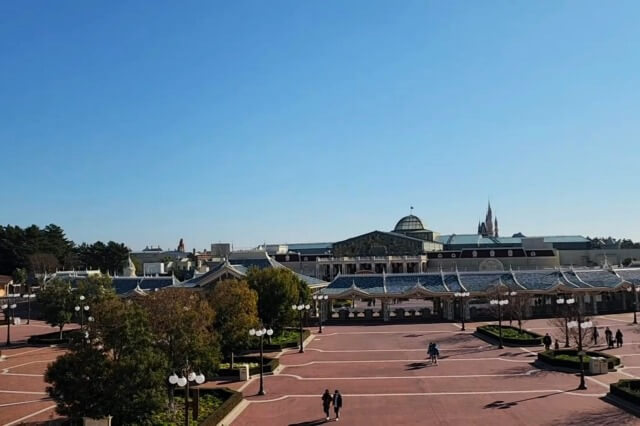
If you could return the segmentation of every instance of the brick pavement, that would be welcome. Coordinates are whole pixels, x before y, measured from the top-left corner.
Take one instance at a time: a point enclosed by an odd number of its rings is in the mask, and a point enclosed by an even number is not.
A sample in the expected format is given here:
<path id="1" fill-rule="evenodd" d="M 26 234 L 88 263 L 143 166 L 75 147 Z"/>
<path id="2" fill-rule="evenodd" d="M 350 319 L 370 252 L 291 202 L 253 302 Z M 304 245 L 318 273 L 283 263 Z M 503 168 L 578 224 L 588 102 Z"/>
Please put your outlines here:
<path id="1" fill-rule="evenodd" d="M 622 329 L 627 341 L 623 348 L 606 351 L 621 357 L 625 367 L 618 372 L 587 378 L 588 390 L 576 390 L 580 378 L 573 374 L 542 370 L 533 365 L 539 348 L 506 348 L 501 350 L 473 336 L 471 332 L 477 324 L 469 324 L 466 332 L 461 332 L 458 324 L 418 324 L 371 326 L 325 326 L 325 334 L 316 334 L 303 355 L 292 350 L 283 354 L 280 359 L 283 368 L 278 375 L 265 377 L 266 396 L 257 396 L 257 380 L 253 380 L 243 392 L 250 403 L 232 424 L 236 426 L 253 425 L 316 425 L 324 423 L 320 397 L 325 388 L 341 390 L 345 401 L 341 422 L 350 425 L 487 425 L 640 425 L 639 419 L 603 400 L 609 383 L 640 374 L 640 326 L 630 326 L 631 314 L 602 316 L 595 319 L 598 325 Z M 438 341 L 442 356 L 438 366 L 431 366 L 426 359 L 426 346 L 429 341 Z M 524 326 L 543 333 L 560 334 L 546 320 L 530 320 Z M 604 344 L 590 349 L 604 349 Z"/>

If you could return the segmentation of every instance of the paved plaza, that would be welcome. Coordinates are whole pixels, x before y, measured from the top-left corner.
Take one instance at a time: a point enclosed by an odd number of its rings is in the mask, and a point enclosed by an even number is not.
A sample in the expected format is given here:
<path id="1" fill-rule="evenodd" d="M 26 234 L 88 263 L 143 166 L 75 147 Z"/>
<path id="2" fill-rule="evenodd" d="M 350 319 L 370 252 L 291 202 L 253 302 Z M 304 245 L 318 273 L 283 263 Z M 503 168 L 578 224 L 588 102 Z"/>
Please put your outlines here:
<path id="1" fill-rule="evenodd" d="M 323 334 L 316 334 L 302 355 L 293 350 L 285 353 L 279 358 L 283 369 L 277 375 L 265 377 L 266 396 L 257 396 L 258 382 L 254 379 L 243 391 L 250 402 L 232 424 L 236 426 L 251 425 L 315 425 L 325 423 L 320 396 L 325 389 L 342 391 L 344 402 L 340 422 L 350 425 L 484 425 L 493 424 L 516 425 L 623 425 L 640 424 L 639 419 L 602 399 L 608 390 L 608 384 L 640 373 L 640 326 L 631 327 L 632 314 L 600 316 L 594 320 L 599 327 L 609 326 L 614 332 L 619 327 L 625 335 L 626 342 L 623 348 L 606 351 L 621 357 L 625 368 L 618 372 L 587 378 L 588 390 L 578 391 L 579 378 L 572 374 L 542 370 L 533 365 L 539 348 L 505 347 L 504 351 L 473 336 L 472 332 L 479 323 L 468 324 L 466 332 L 461 332 L 459 324 L 448 323 L 365 326 L 325 326 Z M 438 366 L 429 365 L 426 358 L 426 345 L 431 341 L 439 343 L 442 356 Z M 524 326 L 542 334 L 560 335 L 546 320 L 530 320 Z M 605 349 L 603 344 L 593 349 Z"/>
<path id="2" fill-rule="evenodd" d="M 471 335 L 478 323 L 469 324 L 465 333 L 454 323 L 324 327 L 324 334 L 315 334 L 303 355 L 292 349 L 282 354 L 280 360 L 283 367 L 278 374 L 265 377 L 267 396 L 257 397 L 258 383 L 257 377 L 243 387 L 243 383 L 209 382 L 206 387 L 221 385 L 242 389 L 249 402 L 232 425 L 314 425 L 324 423 L 320 395 L 327 388 L 332 392 L 339 388 L 345 399 L 340 422 L 350 425 L 460 425 L 508 424 L 513 425 L 625 425 L 640 424 L 639 419 L 602 399 L 611 382 L 640 375 L 640 326 L 631 326 L 632 314 L 597 316 L 598 327 L 609 326 L 614 332 L 619 327 L 625 335 L 625 346 L 606 351 L 621 357 L 624 368 L 617 372 L 587 378 L 588 390 L 577 391 L 578 377 L 572 374 L 540 370 L 533 363 L 539 348 L 507 348 L 501 350 Z M 12 335 L 22 346 L 3 350 L 4 360 L 0 362 L 0 425 L 13 425 L 56 418 L 53 402 L 47 398 L 43 376 L 46 365 L 63 352 L 61 348 L 25 346 L 26 335 L 50 331 L 44 323 L 32 322 L 32 326 L 12 327 Z M 431 366 L 426 359 L 426 345 L 430 340 L 439 343 L 442 356 L 438 366 Z M 541 333 L 558 334 L 545 319 L 526 322 L 525 327 Z M 0 329 L 0 343 L 6 338 L 6 326 Z M 603 344 L 594 349 L 605 349 Z"/>
<path id="3" fill-rule="evenodd" d="M 0 425 L 6 426 L 17 425 L 23 422 L 33 422 L 49 420 L 60 417 L 54 412 L 55 404 L 47 395 L 45 391 L 46 386 L 43 375 L 48 364 L 64 353 L 63 349 L 46 346 L 27 346 L 26 341 L 30 335 L 46 333 L 57 330 L 40 321 L 31 321 L 30 325 L 11 326 L 11 340 L 15 346 L 8 349 L 4 347 L 7 333 L 7 326 L 0 326 L 0 343 L 4 359 L 0 363 Z"/>

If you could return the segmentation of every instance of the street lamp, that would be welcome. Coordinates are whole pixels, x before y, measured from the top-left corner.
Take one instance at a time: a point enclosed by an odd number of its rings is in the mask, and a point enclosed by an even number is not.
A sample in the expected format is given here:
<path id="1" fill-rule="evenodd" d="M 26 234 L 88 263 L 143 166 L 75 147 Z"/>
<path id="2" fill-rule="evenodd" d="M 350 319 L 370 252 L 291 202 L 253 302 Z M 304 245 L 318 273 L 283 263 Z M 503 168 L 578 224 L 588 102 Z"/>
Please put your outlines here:
<path id="1" fill-rule="evenodd" d="M 11 323 L 14 317 L 14 310 L 17 305 L 9 302 L 2 305 L 0 307 L 4 312 L 5 318 L 7 318 L 7 336 L 6 347 L 11 345 L 10 337 Z M 16 296 L 11 294 L 10 296 Z"/>
<path id="2" fill-rule="evenodd" d="M 499 306 L 498 307 L 499 323 L 499 349 L 503 349 L 503 343 L 502 320 L 502 306 L 506 305 L 510 302 L 509 301 L 504 299 L 492 299 L 491 301 L 490 299 L 490 304 Z"/>
<path id="3" fill-rule="evenodd" d="M 75 311 L 80 313 L 81 321 L 81 328 L 85 327 L 84 326 L 84 312 L 88 312 L 90 308 L 89 306 L 84 304 L 85 296 L 81 295 L 79 296 L 80 304 L 81 305 L 76 305 L 74 309 L 75 309 Z"/>
<path id="4" fill-rule="evenodd" d="M 565 328 L 565 343 L 564 347 L 567 348 L 570 346 L 569 341 L 569 333 L 568 320 L 569 306 L 575 303 L 575 299 L 573 297 L 567 298 L 560 297 L 556 299 L 556 303 L 559 305 L 563 305 L 567 306 L 567 311 L 565 316 L 564 314 Z"/>
<path id="5" fill-rule="evenodd" d="M 22 295 L 23 298 L 27 299 L 28 305 L 28 311 L 27 324 L 30 324 L 31 308 L 30 309 L 31 300 L 36 297 L 36 295 L 31 293 L 29 288 L 29 293 L 27 294 Z"/>
<path id="6" fill-rule="evenodd" d="M 456 292 L 454 295 L 455 297 L 460 299 L 461 324 L 462 325 L 461 330 L 465 332 L 465 309 L 464 298 L 469 297 L 471 293 L 464 291 L 466 292 Z"/>
<path id="7" fill-rule="evenodd" d="M 326 302 L 328 299 L 328 295 L 316 294 L 315 293 L 312 297 L 315 303 L 315 308 L 317 316 L 318 314 L 319 328 L 319 333 L 322 333 L 322 310 L 323 302 Z M 319 304 L 317 303 L 320 302 Z M 318 308 L 319 305 L 319 310 Z"/>
<path id="8" fill-rule="evenodd" d="M 592 327 L 593 323 L 589 320 L 581 321 L 580 312 L 578 311 L 577 317 L 577 321 L 571 321 L 567 324 L 569 328 L 578 328 L 578 353 L 580 364 L 580 384 L 578 389 L 583 390 L 587 388 L 585 383 L 583 358 L 585 354 L 583 350 L 582 344 L 583 336 L 583 331 Z"/>
<path id="9" fill-rule="evenodd" d="M 187 366 L 181 370 L 181 377 L 174 373 L 168 377 L 168 380 L 171 385 L 176 385 L 180 387 L 185 387 L 185 402 L 184 425 L 187 426 L 189 425 L 189 392 L 190 382 L 194 382 L 199 385 L 205 382 L 205 376 L 201 373 L 196 374 L 191 368 L 187 360 Z"/>
<path id="10" fill-rule="evenodd" d="M 638 298 L 638 292 L 640 292 L 640 287 L 639 287 L 634 284 L 633 287 L 626 288 L 628 292 L 632 292 L 632 290 L 635 294 L 634 303 L 634 315 L 633 324 L 637 324 L 637 318 Z"/>
<path id="11" fill-rule="evenodd" d="M 307 304 L 306 305 L 301 303 L 301 304 L 296 305 L 292 305 L 292 309 L 295 311 L 299 312 L 299 326 L 300 340 L 300 344 L 299 353 L 304 353 L 303 342 L 303 318 L 304 312 L 309 310 L 311 305 Z"/>
<path id="12" fill-rule="evenodd" d="M 273 336 L 273 331 L 271 328 L 267 329 L 263 328 L 259 329 L 253 329 L 253 328 L 249 330 L 249 336 L 255 336 L 260 338 L 260 383 L 258 395 L 264 395 L 267 393 L 264 391 L 263 380 L 263 340 L 265 335 L 269 336 Z"/>
<path id="13" fill-rule="evenodd" d="M 517 292 L 515 291 L 506 291 L 504 294 L 510 302 L 511 304 L 513 300 L 514 299 L 511 299 L 517 295 Z M 513 314 L 514 307 L 513 309 L 509 310 L 509 326 L 512 326 Z"/>

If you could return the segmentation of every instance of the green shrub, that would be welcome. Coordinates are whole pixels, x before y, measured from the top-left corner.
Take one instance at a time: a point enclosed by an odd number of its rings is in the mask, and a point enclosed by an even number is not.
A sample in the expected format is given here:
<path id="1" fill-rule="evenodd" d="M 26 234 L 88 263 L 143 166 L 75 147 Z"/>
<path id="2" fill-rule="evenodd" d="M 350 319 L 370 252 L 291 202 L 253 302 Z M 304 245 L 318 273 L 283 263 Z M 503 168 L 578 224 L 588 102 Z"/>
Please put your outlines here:
<path id="1" fill-rule="evenodd" d="M 176 410 L 172 411 L 168 409 L 164 411 L 155 414 L 152 419 L 152 424 L 157 425 L 184 425 L 184 397 L 175 397 L 174 401 Z M 207 393 L 199 397 L 199 410 L 198 421 L 194 421 L 192 417 L 193 413 L 192 409 L 190 407 L 190 425 L 194 426 L 198 426 L 200 422 L 213 414 L 215 410 L 223 404 L 224 399 L 217 395 L 212 393 Z M 189 401 L 193 401 L 192 397 Z"/>

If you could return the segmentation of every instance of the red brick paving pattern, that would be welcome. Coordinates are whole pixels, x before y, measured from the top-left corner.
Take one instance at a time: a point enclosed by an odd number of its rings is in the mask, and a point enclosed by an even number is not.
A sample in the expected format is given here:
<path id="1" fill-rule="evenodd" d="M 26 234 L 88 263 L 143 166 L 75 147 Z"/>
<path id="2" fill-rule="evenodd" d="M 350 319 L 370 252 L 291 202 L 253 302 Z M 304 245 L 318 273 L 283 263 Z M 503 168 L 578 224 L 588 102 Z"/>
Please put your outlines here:
<path id="1" fill-rule="evenodd" d="M 280 361 L 285 368 L 279 374 L 265 378 L 266 397 L 255 396 L 259 385 L 255 379 L 243 392 L 251 403 L 234 422 L 233 426 L 254 425 L 313 425 L 323 423 L 320 395 L 325 388 L 340 389 L 344 397 L 344 406 L 340 422 L 349 425 L 503 425 L 640 425 L 639 419 L 600 399 L 606 393 L 609 383 L 640 373 L 640 326 L 630 326 L 631 314 L 597 317 L 598 326 L 609 326 L 614 332 L 621 327 L 628 343 L 622 348 L 606 351 L 621 356 L 626 368 L 620 372 L 588 378 L 586 391 L 576 391 L 579 380 L 575 375 L 549 371 L 541 371 L 532 365 L 538 348 L 507 348 L 500 350 L 471 335 L 477 324 L 470 324 L 466 334 L 454 324 L 414 324 L 408 325 L 328 327 L 309 344 L 304 355 L 292 350 L 282 355 Z M 429 341 L 439 342 L 443 357 L 439 366 L 430 366 L 426 361 L 426 346 Z M 532 320 L 525 323 L 525 328 L 536 328 L 540 333 L 558 334 L 545 320 Z M 601 345 L 592 349 L 606 349 Z"/>
<path id="2" fill-rule="evenodd" d="M 11 326 L 11 340 L 17 347 L 4 348 L 4 344 L 6 340 L 6 326 L 0 327 L 0 348 L 5 359 L 0 362 L 0 425 L 13 425 L 17 421 L 23 418 L 27 421 L 43 421 L 59 417 L 53 408 L 55 403 L 49 399 L 45 392 L 46 384 L 43 377 L 44 372 L 48 364 L 65 352 L 59 348 L 42 346 L 38 347 L 25 345 L 27 338 L 32 335 L 50 332 L 56 330 L 39 321 L 31 321 L 30 325 Z"/>

